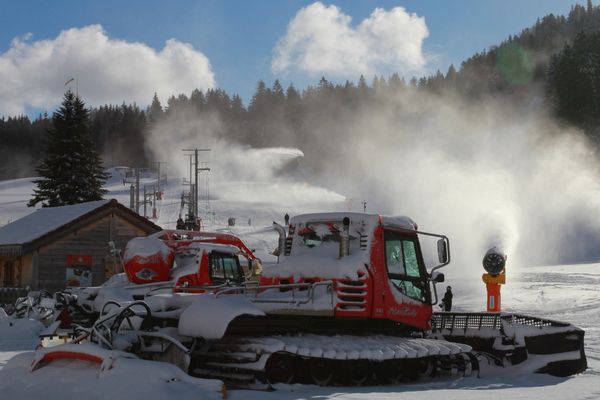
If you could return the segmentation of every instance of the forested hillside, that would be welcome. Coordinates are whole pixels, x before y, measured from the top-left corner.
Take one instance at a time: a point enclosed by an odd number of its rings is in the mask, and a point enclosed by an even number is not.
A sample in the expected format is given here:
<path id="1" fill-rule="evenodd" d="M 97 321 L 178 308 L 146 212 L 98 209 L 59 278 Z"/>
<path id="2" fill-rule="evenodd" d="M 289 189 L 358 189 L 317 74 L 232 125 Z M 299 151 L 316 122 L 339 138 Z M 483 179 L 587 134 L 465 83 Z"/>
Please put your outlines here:
<path id="1" fill-rule="evenodd" d="M 106 105 L 91 109 L 90 115 L 92 135 L 107 167 L 118 165 L 145 166 L 152 156 L 147 147 L 149 132 L 161 122 L 177 115 L 212 119 L 212 136 L 255 147 L 276 146 L 294 146 L 304 150 L 313 143 L 316 121 L 335 130 L 337 121 L 360 110 L 386 104 L 395 96 L 409 92 L 457 96 L 469 101 L 480 101 L 484 98 L 508 96 L 512 103 L 525 107 L 547 107 L 553 115 L 581 128 L 595 140 L 600 122 L 600 63 L 600 7 L 594 7 L 589 0 L 587 6 L 575 5 L 567 16 L 548 15 L 538 20 L 535 25 L 468 59 L 458 69 L 451 65 L 446 73 L 439 72 L 427 77 L 406 79 L 396 74 L 386 77 L 358 77 L 356 82 L 332 83 L 324 77 L 315 85 L 300 90 L 292 85 L 284 89 L 277 79 L 270 86 L 259 80 L 254 95 L 246 107 L 238 95 L 214 88 L 205 92 L 195 89 L 189 93 L 170 97 L 165 105 L 155 96 L 150 107 L 144 109 L 134 104 Z M 42 139 L 50 124 L 49 116 L 44 114 L 33 120 L 25 116 L 0 117 L 0 179 L 31 176 L 44 148 Z"/>

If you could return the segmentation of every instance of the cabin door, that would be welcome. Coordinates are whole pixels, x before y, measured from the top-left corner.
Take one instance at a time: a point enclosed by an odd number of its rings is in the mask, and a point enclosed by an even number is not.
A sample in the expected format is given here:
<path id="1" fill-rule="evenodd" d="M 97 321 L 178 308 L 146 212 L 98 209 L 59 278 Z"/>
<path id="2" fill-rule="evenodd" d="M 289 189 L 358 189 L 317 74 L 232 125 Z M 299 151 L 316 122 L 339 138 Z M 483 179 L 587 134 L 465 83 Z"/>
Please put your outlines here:
<path id="1" fill-rule="evenodd" d="M 2 286 L 6 287 L 10 287 L 15 286 L 15 261 L 13 260 L 9 260 L 4 262 L 3 273 Z"/>

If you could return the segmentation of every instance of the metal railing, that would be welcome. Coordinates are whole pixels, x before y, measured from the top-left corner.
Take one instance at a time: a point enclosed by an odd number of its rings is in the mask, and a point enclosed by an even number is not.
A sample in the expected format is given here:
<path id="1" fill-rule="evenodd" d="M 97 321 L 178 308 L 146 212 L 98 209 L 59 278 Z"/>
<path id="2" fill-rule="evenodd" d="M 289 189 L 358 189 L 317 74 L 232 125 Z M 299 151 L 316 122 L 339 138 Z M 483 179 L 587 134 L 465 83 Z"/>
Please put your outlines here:
<path id="1" fill-rule="evenodd" d="M 483 328 L 498 330 L 502 329 L 502 322 L 508 323 L 512 325 L 523 325 L 541 328 L 549 326 L 556 327 L 564 327 L 570 325 L 561 322 L 535 317 L 519 314 L 497 313 L 457 313 L 444 312 L 440 313 L 434 313 L 432 317 L 432 331 L 439 332 L 449 331 L 449 333 L 464 333 L 468 330 L 480 330 Z"/>
<path id="2" fill-rule="evenodd" d="M 208 292 L 217 291 L 223 288 L 232 286 L 227 282 L 222 284 L 214 285 L 185 285 L 173 286 L 170 281 L 166 284 L 161 285 L 163 286 L 158 286 L 148 291 L 145 295 L 147 297 L 161 293 L 155 293 L 165 289 L 169 292 L 177 291 L 183 293 L 194 293 L 194 291 L 204 291 Z"/>
<path id="3" fill-rule="evenodd" d="M 218 291 L 214 297 L 218 297 L 224 294 L 243 294 L 248 296 L 249 300 L 254 302 L 263 303 L 292 304 L 295 305 L 314 304 L 315 300 L 315 295 L 317 287 L 326 287 L 330 296 L 330 303 L 333 308 L 335 302 L 333 287 L 333 281 L 321 281 L 310 283 L 300 283 L 273 285 L 242 286 L 232 287 Z M 260 296 L 274 292 L 270 290 L 277 290 L 278 295 L 289 292 L 289 297 L 284 299 L 280 298 L 260 298 Z"/>

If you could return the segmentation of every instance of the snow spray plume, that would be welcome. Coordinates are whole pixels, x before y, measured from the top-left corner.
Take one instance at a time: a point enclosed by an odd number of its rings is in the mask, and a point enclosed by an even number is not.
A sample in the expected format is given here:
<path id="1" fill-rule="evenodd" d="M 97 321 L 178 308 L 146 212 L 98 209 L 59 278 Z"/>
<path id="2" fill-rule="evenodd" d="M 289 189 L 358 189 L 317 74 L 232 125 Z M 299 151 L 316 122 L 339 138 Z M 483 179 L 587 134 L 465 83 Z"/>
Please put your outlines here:
<path id="1" fill-rule="evenodd" d="M 215 114 L 175 113 L 154 128 L 150 143 L 157 157 L 177 165 L 180 176 L 188 176 L 188 159 L 182 155 L 181 148 L 211 147 L 211 192 L 227 201 L 246 201 L 257 212 L 262 212 L 265 220 L 275 213 L 344 210 L 362 211 L 362 201 L 367 200 L 367 212 L 410 215 L 423 230 L 447 234 L 451 240 L 452 265 L 444 271 L 450 279 L 457 277 L 472 279 L 480 287 L 481 259 L 490 246 L 501 246 L 509 256 L 507 271 L 509 276 L 523 266 L 580 262 L 600 259 L 600 247 L 597 239 L 600 235 L 600 170 L 591 146 L 581 133 L 561 127 L 539 109 L 532 107 L 519 109 L 498 98 L 468 104 L 451 94 L 433 95 L 407 88 L 394 95 L 379 93 L 369 105 L 351 109 L 341 104 L 337 105 L 335 114 L 323 112 L 306 116 L 301 124 L 309 133 L 301 138 L 303 157 L 294 149 L 253 149 L 223 140 L 223 124 Z M 300 164 L 307 184 L 277 174 L 291 160 Z"/>
<path id="2" fill-rule="evenodd" d="M 344 197 L 329 190 L 308 185 L 304 180 L 282 180 L 277 173 L 293 162 L 297 164 L 303 153 L 296 148 L 253 148 L 225 139 L 225 127 L 218 113 L 199 113 L 191 108 L 187 110 L 179 109 L 153 126 L 148 142 L 150 150 L 156 159 L 168 161 L 171 176 L 186 177 L 190 175 L 189 159 L 181 149 L 210 148 L 212 152 L 199 152 L 200 167 L 205 161 L 210 169 L 210 197 L 230 202 L 246 203 L 243 208 L 249 213 L 246 217 L 260 218 L 256 222 L 271 225 L 272 219 L 281 219 L 286 212 L 295 213 L 321 210 L 332 205 L 344 204 Z M 204 198 L 207 193 L 202 193 L 202 184 L 208 175 L 200 174 L 200 197 Z M 230 216 L 234 210 L 222 210 Z"/>
<path id="3" fill-rule="evenodd" d="M 335 120 L 313 121 L 315 142 L 305 149 L 306 161 L 328 160 L 318 175 L 318 182 L 353 199 L 357 211 L 362 210 L 361 201 L 367 199 L 368 211 L 411 216 L 423 230 L 444 233 L 450 237 L 453 261 L 446 274 L 479 280 L 481 275 L 481 258 L 490 246 L 501 245 L 510 257 L 509 275 L 516 267 L 600 259 L 599 235 L 600 231 L 600 175 L 597 161 L 591 146 L 580 133 L 560 127 L 541 111 L 530 108 L 518 110 L 496 98 L 470 105 L 451 95 L 436 96 L 407 89 L 398 95 L 386 97 L 375 105 L 365 107 L 364 112 L 350 112 Z"/>

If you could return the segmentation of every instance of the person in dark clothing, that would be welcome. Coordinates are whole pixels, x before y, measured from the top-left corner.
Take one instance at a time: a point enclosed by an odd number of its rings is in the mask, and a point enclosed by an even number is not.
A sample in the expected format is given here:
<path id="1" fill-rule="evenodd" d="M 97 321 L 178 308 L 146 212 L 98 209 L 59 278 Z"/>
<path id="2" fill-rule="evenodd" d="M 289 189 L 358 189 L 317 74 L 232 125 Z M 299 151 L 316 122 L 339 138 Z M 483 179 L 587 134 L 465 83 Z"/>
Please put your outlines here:
<path id="1" fill-rule="evenodd" d="M 176 229 L 181 230 L 186 229 L 185 223 L 184 222 L 180 215 L 179 217 L 176 224 Z"/>
<path id="2" fill-rule="evenodd" d="M 450 286 L 448 286 L 445 293 L 442 301 L 443 309 L 443 310 L 447 312 L 451 311 L 453 294 Z"/>

